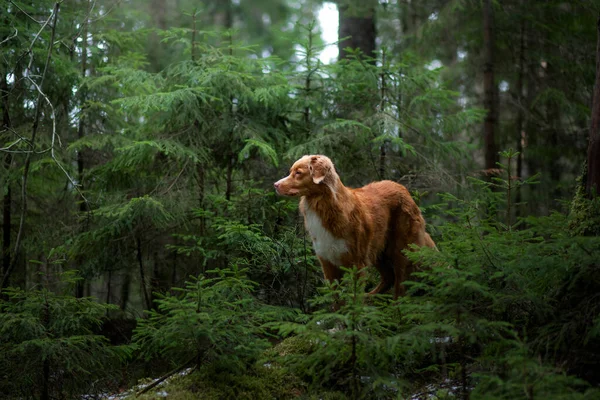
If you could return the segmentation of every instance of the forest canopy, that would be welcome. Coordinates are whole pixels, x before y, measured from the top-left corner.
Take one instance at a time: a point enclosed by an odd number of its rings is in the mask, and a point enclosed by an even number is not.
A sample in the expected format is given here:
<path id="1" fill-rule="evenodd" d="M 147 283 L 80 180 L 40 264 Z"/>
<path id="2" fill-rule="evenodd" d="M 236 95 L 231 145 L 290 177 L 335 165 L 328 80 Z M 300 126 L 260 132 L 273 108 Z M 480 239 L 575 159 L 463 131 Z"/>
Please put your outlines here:
<path id="1" fill-rule="evenodd" d="M 148 0 L 3 0 L 0 6 L 0 179 L 2 186 L 2 263 L 0 271 L 0 393 L 7 398 L 105 398 L 122 392 L 122 397 L 223 398 L 591 399 L 600 397 L 600 61 L 600 1 L 448 0 Z M 395 300 L 391 294 L 367 295 L 380 279 L 376 269 L 347 265 L 341 282 L 326 282 L 294 199 L 277 196 L 272 183 L 285 176 L 294 161 L 305 154 L 327 154 L 346 187 L 357 187 L 387 179 L 405 185 L 419 206 L 438 249 L 412 249 L 405 254 L 420 267 L 406 284 L 407 294 Z"/>

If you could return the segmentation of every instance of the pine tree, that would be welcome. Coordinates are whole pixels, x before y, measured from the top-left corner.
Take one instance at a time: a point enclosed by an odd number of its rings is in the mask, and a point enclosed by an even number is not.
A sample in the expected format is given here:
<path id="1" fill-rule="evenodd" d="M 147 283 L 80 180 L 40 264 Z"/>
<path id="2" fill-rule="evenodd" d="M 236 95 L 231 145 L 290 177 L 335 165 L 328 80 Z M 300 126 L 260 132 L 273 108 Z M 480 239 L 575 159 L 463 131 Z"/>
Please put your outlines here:
<path id="1" fill-rule="evenodd" d="M 126 346 L 111 346 L 106 337 L 97 334 L 106 312 L 113 307 L 98 303 L 92 298 L 77 298 L 67 295 L 56 294 L 47 289 L 39 289 L 27 291 L 15 288 L 7 288 L 3 292 L 6 299 L 0 300 L 0 347 L 1 351 L 0 372 L 4 378 L 0 386 L 3 393 L 15 398 L 24 396 L 45 399 L 60 397 L 76 397 L 86 393 L 101 393 L 108 385 L 109 380 L 114 377 L 114 368 L 131 355 L 131 349 Z M 74 281 L 66 274 L 65 279 L 73 285 Z"/>

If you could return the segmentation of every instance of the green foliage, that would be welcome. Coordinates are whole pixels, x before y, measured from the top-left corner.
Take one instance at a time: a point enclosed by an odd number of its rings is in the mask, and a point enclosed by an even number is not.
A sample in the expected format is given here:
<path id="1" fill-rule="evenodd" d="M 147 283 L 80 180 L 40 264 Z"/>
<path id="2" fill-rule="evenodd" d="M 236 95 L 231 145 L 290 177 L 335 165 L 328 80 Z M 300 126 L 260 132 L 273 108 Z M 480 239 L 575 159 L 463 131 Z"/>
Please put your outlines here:
<path id="1" fill-rule="evenodd" d="M 290 351 L 279 345 L 277 351 L 281 357 L 277 360 L 289 368 L 291 372 L 302 377 L 310 383 L 313 391 L 318 394 L 326 388 L 338 390 L 353 398 L 370 398 L 391 396 L 402 385 L 394 374 L 397 360 L 407 349 L 402 341 L 394 334 L 398 321 L 398 314 L 377 299 L 375 304 L 369 304 L 365 290 L 365 277 L 356 268 L 347 270 L 340 285 L 328 286 L 312 302 L 314 307 L 320 307 L 310 315 L 305 315 L 297 322 L 284 323 L 276 325 L 282 335 L 294 334 L 295 341 L 301 342 L 300 351 L 296 348 Z M 309 352 L 303 344 L 310 344 Z"/>
<path id="2" fill-rule="evenodd" d="M 527 218 L 512 224 L 499 221 L 511 208 L 510 175 L 495 179 L 493 184 L 475 180 L 480 195 L 468 201 L 447 197 L 450 213 L 456 221 L 439 227 L 441 237 L 437 242 L 440 252 L 424 249 L 407 255 L 416 262 L 421 262 L 430 268 L 414 274 L 417 281 L 409 283 L 411 296 L 402 299 L 403 323 L 412 325 L 408 333 L 426 348 L 429 342 L 437 343 L 434 348 L 435 361 L 427 370 L 446 373 L 459 382 L 465 392 L 474 387 L 473 398 L 513 398 L 519 390 L 529 396 L 563 395 L 567 398 L 585 398 L 595 392 L 584 382 L 566 374 L 564 370 L 553 367 L 554 363 L 566 365 L 571 374 L 587 374 L 594 363 L 587 355 L 598 354 L 598 347 L 590 341 L 597 335 L 596 324 L 600 303 L 593 294 L 600 286 L 596 276 L 599 268 L 600 237 L 574 236 L 567 228 L 570 220 L 564 215 L 556 213 L 549 217 Z M 490 214 L 490 210 L 496 210 L 498 215 Z"/>
<path id="3" fill-rule="evenodd" d="M 479 382 L 471 394 L 472 399 L 513 399 L 520 398 L 575 399 L 592 399 L 600 395 L 598 389 L 592 388 L 583 380 L 568 375 L 556 368 L 546 364 L 528 354 L 528 350 L 525 344 L 515 342 L 513 347 L 506 349 L 502 352 L 483 360 L 483 368 L 490 368 L 493 372 L 483 373 L 477 377 Z"/>
<path id="4" fill-rule="evenodd" d="M 179 365 L 186 360 L 200 366 L 207 364 L 217 364 L 215 371 L 221 370 L 236 371 L 243 370 L 268 344 L 263 324 L 275 318 L 275 309 L 260 304 L 252 294 L 256 284 L 245 277 L 245 270 L 235 268 L 230 270 L 225 269 L 212 271 L 193 279 L 186 284 L 185 288 L 175 289 L 177 295 L 164 295 L 156 300 L 157 309 L 148 311 L 148 318 L 139 319 L 133 340 L 145 358 L 161 357 Z"/>
<path id="5" fill-rule="evenodd" d="M 101 391 L 106 379 L 124 349 L 111 347 L 96 332 L 101 317 L 117 312 L 84 296 L 102 298 L 134 316 L 150 308 L 135 334 L 144 367 L 185 363 L 191 356 L 201 368 L 184 385 L 189 399 L 198 391 L 215 398 L 284 398 L 304 395 L 311 398 L 388 398 L 427 392 L 442 399 L 470 394 L 475 398 L 593 397 L 598 381 L 599 289 L 598 202 L 576 197 L 569 216 L 554 212 L 569 195 L 587 143 L 597 30 L 594 9 L 600 2 L 495 1 L 495 81 L 499 83 L 496 144 L 521 150 L 502 153 L 501 175 L 480 180 L 482 37 L 480 0 L 377 1 L 377 53 L 368 59 L 351 50 L 349 58 L 325 65 L 317 54 L 325 47 L 314 16 L 322 1 L 153 1 L 129 0 L 100 6 L 93 1 L 61 1 L 57 27 L 45 24 L 56 1 L 11 1 L 0 9 L 1 166 L 4 261 L 14 262 L 10 285 L 34 289 L 2 291 L 0 391 L 14 398 L 43 397 L 63 398 Z M 338 286 L 325 289 L 311 302 L 322 282 L 322 274 L 294 202 L 275 197 L 272 186 L 296 157 L 309 153 L 329 154 L 345 184 L 355 187 L 380 178 L 401 182 L 417 195 L 440 251 L 424 250 L 408 254 L 424 267 L 409 285 L 410 295 L 396 302 L 364 295 L 364 279 L 351 270 Z M 64 295 L 64 284 L 53 277 L 74 270 L 83 279 L 71 288 L 79 299 Z M 267 341 L 275 324 L 287 337 L 270 350 Z M 443 205 L 431 205 L 435 191 L 446 191 Z M 31 159 L 27 185 L 23 186 L 26 159 Z M 263 325 L 276 318 L 292 322 Z M 286 306 L 275 311 L 266 305 Z"/>
<path id="6" fill-rule="evenodd" d="M 232 372 L 220 370 L 218 373 L 205 366 L 186 376 L 176 376 L 164 387 L 158 387 L 155 391 L 135 397 L 141 399 L 153 399 L 167 392 L 169 399 L 179 400 L 196 399 L 200 398 L 210 400 L 217 400 L 231 398 L 252 400 L 257 399 L 290 399 L 297 398 L 304 390 L 304 385 L 298 379 L 291 376 L 286 370 L 279 368 L 273 368 L 268 365 L 254 365 L 246 371 L 238 371 Z"/>
<path id="7" fill-rule="evenodd" d="M 92 394 L 104 390 L 116 367 L 130 355 L 131 351 L 127 346 L 112 346 L 104 336 L 96 334 L 106 313 L 116 307 L 98 303 L 90 298 L 77 298 L 67 295 L 58 295 L 46 289 L 23 290 L 16 288 L 9 288 L 2 292 L 6 299 L 0 300 L 0 373 L 3 378 L 0 384 L 0 390 L 5 394 L 19 398 L 75 397 L 84 393 Z"/>

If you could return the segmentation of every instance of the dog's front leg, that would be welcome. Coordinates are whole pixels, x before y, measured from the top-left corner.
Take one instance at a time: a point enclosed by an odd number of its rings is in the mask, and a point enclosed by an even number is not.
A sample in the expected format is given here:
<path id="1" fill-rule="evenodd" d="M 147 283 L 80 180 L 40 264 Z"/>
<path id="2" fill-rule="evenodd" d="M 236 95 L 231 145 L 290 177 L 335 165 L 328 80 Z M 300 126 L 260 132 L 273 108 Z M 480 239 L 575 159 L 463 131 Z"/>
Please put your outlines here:
<path id="1" fill-rule="evenodd" d="M 328 282 L 332 283 L 336 280 L 341 281 L 342 273 L 340 266 L 336 265 L 325 259 L 319 256 L 318 257 L 321 264 L 324 277 Z"/>

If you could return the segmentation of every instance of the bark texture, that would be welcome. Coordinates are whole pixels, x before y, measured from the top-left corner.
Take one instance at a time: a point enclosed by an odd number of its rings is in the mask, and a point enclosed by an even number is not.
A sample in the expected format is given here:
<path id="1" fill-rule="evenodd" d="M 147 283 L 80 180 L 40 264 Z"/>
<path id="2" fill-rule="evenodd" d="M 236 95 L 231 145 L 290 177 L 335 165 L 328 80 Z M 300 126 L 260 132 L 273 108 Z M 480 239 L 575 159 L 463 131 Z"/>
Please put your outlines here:
<path id="1" fill-rule="evenodd" d="M 496 89 L 494 73 L 494 23 L 493 8 L 491 0 L 485 0 L 483 5 L 484 50 L 485 54 L 483 71 L 484 79 L 484 108 L 488 111 L 484 123 L 484 140 L 485 162 L 485 169 L 487 170 L 496 168 L 496 163 L 498 160 L 498 153 L 495 142 L 495 127 L 497 118 L 496 101 Z"/>
<path id="2" fill-rule="evenodd" d="M 338 6 L 339 12 L 339 38 L 341 39 L 338 45 L 339 51 L 339 59 L 347 58 L 348 54 L 345 48 L 360 49 L 365 56 L 373 57 L 376 46 L 375 38 L 376 40 L 375 8 L 376 2 L 370 0 L 362 2 L 356 2 L 356 4 L 351 4 L 347 1 L 340 2 Z"/>

